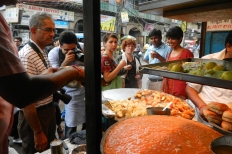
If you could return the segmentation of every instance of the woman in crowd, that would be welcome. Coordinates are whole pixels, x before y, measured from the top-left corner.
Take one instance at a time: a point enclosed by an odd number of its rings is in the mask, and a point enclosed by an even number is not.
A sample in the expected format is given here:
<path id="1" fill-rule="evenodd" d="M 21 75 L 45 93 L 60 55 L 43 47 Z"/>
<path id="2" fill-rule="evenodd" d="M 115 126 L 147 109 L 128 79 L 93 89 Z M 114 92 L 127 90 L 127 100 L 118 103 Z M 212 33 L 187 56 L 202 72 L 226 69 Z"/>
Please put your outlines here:
<path id="1" fill-rule="evenodd" d="M 102 76 L 103 74 L 102 83 L 102 90 L 112 89 L 116 88 L 120 88 L 124 87 L 123 79 L 119 76 L 118 75 L 118 74 L 123 67 L 127 65 L 126 64 L 125 60 L 120 61 L 118 65 L 113 55 L 117 48 L 117 42 L 118 40 L 116 35 L 111 33 L 107 33 L 103 38 L 103 42 L 105 49 L 105 50 L 102 55 L 101 60 Z"/>
<path id="2" fill-rule="evenodd" d="M 181 60 L 181 59 L 192 58 L 194 57 L 193 53 L 189 50 L 184 48 L 180 45 L 182 41 L 183 36 L 183 32 L 181 28 L 177 26 L 170 28 L 167 33 L 166 36 L 168 40 L 169 45 L 172 49 L 172 50 L 167 56 L 166 61 Z M 187 98 L 187 96 L 185 92 L 186 82 L 184 81 L 176 80 L 172 79 L 164 78 L 163 85 L 163 91 L 172 95 L 185 99 Z"/>
<path id="3" fill-rule="evenodd" d="M 133 56 L 133 53 L 136 46 L 136 42 L 133 40 L 129 38 L 127 39 L 125 39 L 122 43 L 121 48 L 124 52 L 123 51 L 121 59 L 126 61 L 127 63 L 127 65 L 123 67 L 123 68 L 120 73 L 120 74 L 124 74 L 122 76 L 125 80 L 125 88 L 141 88 L 141 76 L 139 72 L 139 67 L 141 64 L 139 58 L 138 58 L 135 56 Z"/>

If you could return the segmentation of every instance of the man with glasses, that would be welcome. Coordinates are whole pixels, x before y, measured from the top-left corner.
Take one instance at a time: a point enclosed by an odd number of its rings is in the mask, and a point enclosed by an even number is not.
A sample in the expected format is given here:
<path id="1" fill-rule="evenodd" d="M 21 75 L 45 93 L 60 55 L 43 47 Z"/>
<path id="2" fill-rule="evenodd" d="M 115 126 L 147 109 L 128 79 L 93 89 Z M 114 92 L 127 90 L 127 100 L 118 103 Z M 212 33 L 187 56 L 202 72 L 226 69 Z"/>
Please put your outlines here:
<path id="1" fill-rule="evenodd" d="M 151 32 L 150 30 L 149 36 L 150 42 L 152 45 L 148 47 L 148 48 L 144 56 L 144 61 L 150 64 L 153 64 L 162 62 L 166 61 L 166 57 L 169 52 L 171 51 L 171 47 L 167 45 L 165 45 L 162 41 L 162 35 L 160 30 L 154 29 Z M 148 89 L 160 91 L 162 91 L 162 77 L 153 75 L 148 75 L 147 88 Z"/>
<path id="2" fill-rule="evenodd" d="M 79 82 L 78 84 L 72 87 L 68 86 L 65 86 L 66 94 L 72 96 L 72 100 L 67 104 L 65 106 L 65 136 L 67 139 L 71 133 L 76 132 L 76 127 L 79 125 L 83 125 L 82 129 L 86 128 L 85 127 L 85 99 L 84 101 L 85 95 L 85 88 Z M 56 68 L 68 66 L 75 64 L 82 65 L 78 56 L 75 52 L 77 51 L 81 52 L 81 50 L 82 50 L 78 44 L 78 41 L 75 34 L 73 32 L 69 31 L 65 31 L 61 33 L 59 37 L 60 47 L 56 47 L 51 50 L 48 55 L 48 58 L 51 64 L 51 66 Z"/>
<path id="3" fill-rule="evenodd" d="M 22 63 L 18 57 L 18 51 L 15 45 L 11 34 L 11 30 L 6 21 L 0 12 L 0 63 L 0 100 L 0 131 L 1 129 L 0 138 L 0 154 L 8 154 L 10 150 L 8 150 L 8 138 L 11 128 L 13 120 L 13 110 L 14 106 L 21 108 L 25 107 L 37 101 L 47 97 L 52 94 L 57 90 L 61 88 L 65 85 L 74 80 L 83 81 L 84 79 L 84 70 L 74 66 L 69 68 L 57 71 L 57 69 L 53 68 L 46 69 L 41 75 L 29 76 L 24 67 Z M 14 5 L 18 2 L 15 0 L 0 0 L 0 8 L 4 5 Z"/>
<path id="4" fill-rule="evenodd" d="M 22 141 L 23 154 L 33 154 L 39 151 L 43 151 L 49 148 L 50 142 L 55 139 L 56 122 L 55 115 L 55 110 L 53 102 L 53 97 L 52 95 L 44 99 L 36 102 L 22 109 L 19 113 L 19 120 L 18 129 L 20 137 Z M 31 75 L 38 75 L 42 73 L 42 72 L 50 67 L 50 64 L 44 51 L 45 47 L 53 42 L 53 40 L 55 29 L 55 25 L 53 20 L 50 14 L 40 12 L 32 15 L 29 20 L 30 35 L 30 39 L 29 43 L 24 46 L 19 52 L 19 56 L 23 64 L 27 71 Z"/>

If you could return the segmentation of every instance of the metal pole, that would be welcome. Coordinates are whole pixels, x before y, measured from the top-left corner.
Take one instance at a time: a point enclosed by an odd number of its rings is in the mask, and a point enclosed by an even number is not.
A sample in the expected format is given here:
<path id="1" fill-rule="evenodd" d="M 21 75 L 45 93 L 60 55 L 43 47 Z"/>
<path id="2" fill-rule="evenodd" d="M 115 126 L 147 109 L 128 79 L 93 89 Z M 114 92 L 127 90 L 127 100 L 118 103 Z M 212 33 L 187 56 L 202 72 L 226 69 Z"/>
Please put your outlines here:
<path id="1" fill-rule="evenodd" d="M 101 84 L 100 80 L 101 76 L 101 66 L 100 45 L 101 41 L 100 32 L 100 1 L 92 0 L 83 0 L 83 10 L 84 28 L 84 32 L 85 66 L 85 91 L 86 113 L 86 124 L 87 142 L 86 140 L 87 146 L 87 154 L 100 154 L 100 144 L 102 136 L 101 113 L 102 113 L 101 104 Z"/>
<path id="2" fill-rule="evenodd" d="M 119 41 L 118 42 L 117 53 L 119 56 L 121 52 L 120 49 L 121 40 L 120 42 L 121 38 L 121 31 L 122 25 L 121 14 L 124 3 L 124 0 L 120 0 L 120 1 L 117 6 L 117 13 L 118 11 L 116 18 L 117 25 L 116 23 L 117 27 L 116 25 L 116 34 L 119 36 L 117 36 Z M 114 56 L 116 57 L 116 52 L 114 52 Z"/>
<path id="3" fill-rule="evenodd" d="M 120 39 L 121 35 L 121 29 L 122 25 L 121 14 L 123 6 L 123 0 L 120 0 L 120 2 L 117 6 L 117 11 L 118 13 L 116 18 L 117 24 L 117 28 L 116 26 L 117 30 L 116 32 L 118 35 L 118 39 Z"/>

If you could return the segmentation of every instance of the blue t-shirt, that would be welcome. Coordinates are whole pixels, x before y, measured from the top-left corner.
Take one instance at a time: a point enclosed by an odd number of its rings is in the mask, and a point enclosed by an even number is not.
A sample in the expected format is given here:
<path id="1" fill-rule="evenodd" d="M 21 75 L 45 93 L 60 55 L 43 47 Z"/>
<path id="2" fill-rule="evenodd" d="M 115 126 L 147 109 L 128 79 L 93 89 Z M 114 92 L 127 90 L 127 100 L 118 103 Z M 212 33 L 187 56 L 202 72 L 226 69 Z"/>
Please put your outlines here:
<path id="1" fill-rule="evenodd" d="M 149 65 L 150 64 L 160 63 L 160 60 L 156 58 L 153 59 L 150 54 L 151 51 L 155 51 L 159 54 L 164 58 L 166 59 L 166 58 L 168 54 L 171 50 L 171 47 L 162 43 L 159 47 L 155 47 L 154 45 L 148 47 L 148 48 L 144 56 L 144 60 L 148 61 Z M 149 75 L 148 78 L 150 78 L 155 79 L 160 77 L 153 75 Z"/>

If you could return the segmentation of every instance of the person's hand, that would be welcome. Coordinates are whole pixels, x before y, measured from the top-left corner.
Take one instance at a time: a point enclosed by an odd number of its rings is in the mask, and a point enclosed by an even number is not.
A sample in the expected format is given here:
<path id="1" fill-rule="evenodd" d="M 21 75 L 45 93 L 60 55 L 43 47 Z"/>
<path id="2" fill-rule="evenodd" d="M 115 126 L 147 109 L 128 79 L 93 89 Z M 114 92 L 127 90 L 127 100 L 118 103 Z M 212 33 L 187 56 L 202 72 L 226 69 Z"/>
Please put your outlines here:
<path id="1" fill-rule="evenodd" d="M 207 105 L 200 107 L 199 112 L 200 112 L 200 116 L 204 119 L 206 119 L 203 113 L 205 109 L 206 111 L 207 109 Z"/>
<path id="2" fill-rule="evenodd" d="M 135 76 L 135 79 L 140 80 L 140 78 L 141 78 L 139 74 Z"/>
<path id="3" fill-rule="evenodd" d="M 77 79 L 77 81 L 84 82 L 85 80 L 85 73 L 83 68 L 75 65 L 72 66 L 78 71 L 79 75 Z"/>
<path id="4" fill-rule="evenodd" d="M 43 152 L 42 151 L 46 150 L 46 149 L 48 145 L 48 141 L 44 133 L 42 132 L 44 131 L 39 132 L 41 133 L 35 134 L 34 135 L 35 149 L 39 151 L 39 152 Z"/>
<path id="5" fill-rule="evenodd" d="M 159 59 L 160 55 L 160 54 L 155 51 L 153 51 L 149 54 L 151 54 L 151 58 L 155 58 Z"/>
<path id="6" fill-rule="evenodd" d="M 119 62 L 119 66 L 122 68 L 127 65 L 126 60 L 122 60 Z"/>
<path id="7" fill-rule="evenodd" d="M 41 73 L 43 75 L 52 74 L 58 70 L 58 68 L 49 68 L 45 70 Z"/>
<path id="8" fill-rule="evenodd" d="M 66 66 L 67 65 L 74 61 L 75 60 L 75 56 L 76 56 L 73 52 L 73 50 L 69 50 L 67 54 L 65 54 L 65 58 L 63 64 L 64 62 Z"/>
<path id="9" fill-rule="evenodd" d="M 131 70 L 132 69 L 132 65 L 127 65 L 123 67 L 125 71 L 126 70 Z"/>

